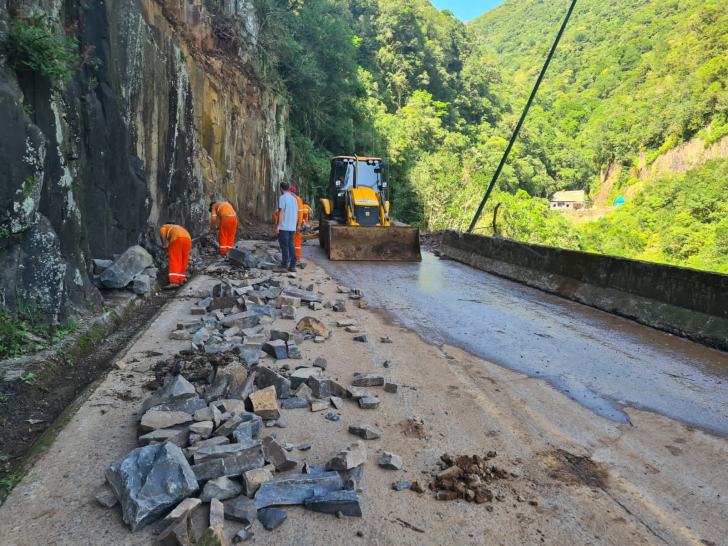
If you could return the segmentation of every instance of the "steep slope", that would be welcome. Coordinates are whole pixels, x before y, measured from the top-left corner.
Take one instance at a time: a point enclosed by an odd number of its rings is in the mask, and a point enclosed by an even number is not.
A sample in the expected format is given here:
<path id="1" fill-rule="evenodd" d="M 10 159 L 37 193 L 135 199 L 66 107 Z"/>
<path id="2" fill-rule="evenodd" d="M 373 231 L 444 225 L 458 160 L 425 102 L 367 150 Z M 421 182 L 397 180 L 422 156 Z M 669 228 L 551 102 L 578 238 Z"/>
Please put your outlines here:
<path id="1" fill-rule="evenodd" d="M 183 224 L 195 234 L 203 227 L 209 198 L 216 194 L 228 197 L 245 216 L 267 217 L 286 167 L 284 127 L 287 109 L 277 92 L 266 89 L 251 66 L 259 25 L 252 2 L 157 2 L 153 0 L 117 0 L 80 4 L 71 0 L 26 1 L 21 12 L 13 1 L 1 0 L 0 9 L 0 269 L 0 305 L 13 311 L 29 302 L 40 307 L 49 322 L 63 321 L 70 314 L 87 312 L 100 304 L 100 296 L 89 280 L 90 258 L 108 258 L 139 242 L 154 252 L 155 225 L 167 221 Z M 60 35 L 75 38 L 70 81 L 50 80 L 38 70 L 22 70 L 10 50 L 12 32 L 41 12 Z"/>

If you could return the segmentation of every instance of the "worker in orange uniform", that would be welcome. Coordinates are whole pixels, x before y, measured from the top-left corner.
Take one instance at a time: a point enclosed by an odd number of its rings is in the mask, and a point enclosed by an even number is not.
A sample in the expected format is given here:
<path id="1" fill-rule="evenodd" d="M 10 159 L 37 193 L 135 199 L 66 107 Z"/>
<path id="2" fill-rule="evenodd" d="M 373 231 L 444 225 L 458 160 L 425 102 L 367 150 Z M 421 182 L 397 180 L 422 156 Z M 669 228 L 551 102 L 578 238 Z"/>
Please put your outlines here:
<path id="1" fill-rule="evenodd" d="M 304 203 L 303 206 L 303 221 L 307 223 L 311 221 L 310 220 L 313 214 L 313 210 L 311 208 L 308 204 Z"/>
<path id="2" fill-rule="evenodd" d="M 296 199 L 298 203 L 298 210 L 297 227 L 296 232 L 294 238 L 294 244 L 296 252 L 297 260 L 300 263 L 301 255 L 301 226 L 303 222 L 304 212 L 304 207 L 302 199 L 297 195 L 297 191 L 295 187 L 291 186 L 289 190 Z"/>
<path id="3" fill-rule="evenodd" d="M 233 208 L 230 203 L 223 201 L 210 205 L 211 219 L 211 223 L 210 234 L 219 226 L 219 233 L 218 237 L 219 245 L 219 254 L 224 255 L 230 252 L 234 246 L 234 242 L 237 228 L 237 216 Z"/>
<path id="4" fill-rule="evenodd" d="M 187 266 L 192 243 L 190 234 L 183 227 L 173 224 L 164 224 L 160 230 L 160 237 L 162 241 L 162 248 L 167 249 L 169 257 L 169 284 L 162 289 L 166 290 L 178 288 L 186 279 Z"/>

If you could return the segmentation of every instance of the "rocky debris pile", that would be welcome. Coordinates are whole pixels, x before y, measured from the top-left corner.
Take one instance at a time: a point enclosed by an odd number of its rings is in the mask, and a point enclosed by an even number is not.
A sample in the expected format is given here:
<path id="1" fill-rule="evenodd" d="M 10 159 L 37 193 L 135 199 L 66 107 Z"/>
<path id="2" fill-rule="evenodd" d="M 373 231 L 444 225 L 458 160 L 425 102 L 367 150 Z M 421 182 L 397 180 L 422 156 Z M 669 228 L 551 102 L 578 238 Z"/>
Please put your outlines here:
<path id="1" fill-rule="evenodd" d="M 158 270 L 155 266 L 153 258 L 146 250 L 139 245 L 135 245 L 126 250 L 123 254 L 114 260 L 93 259 L 93 282 L 98 288 L 115 289 L 131 289 L 137 294 L 145 294 L 152 291 L 156 284 Z"/>
<path id="2" fill-rule="evenodd" d="M 376 409 L 381 401 L 374 391 L 392 392 L 382 373 L 356 373 L 348 386 L 326 377 L 327 361 L 319 357 L 310 365 L 291 365 L 301 358 L 300 346 L 307 340 L 324 341 L 332 335 L 324 323 L 312 316 L 304 316 L 288 328 L 276 329 L 276 323 L 287 324 L 279 312 L 287 305 L 300 311 L 304 303 L 321 303 L 322 295 L 278 277 L 222 279 L 191 310 L 192 319 L 179 324 L 171 336 L 190 341 L 190 348 L 155 366 L 155 378 L 146 387 L 156 391 L 143 402 L 139 412 L 139 447 L 106 470 L 107 486 L 97 494 L 98 502 L 108 507 L 120 502 L 124 520 L 134 531 L 154 522 L 159 544 L 191 544 L 190 515 L 202 502 L 211 505 L 209 526 L 202 535 L 210 544 L 224 543 L 224 520 L 234 521 L 245 526 L 238 534 L 241 539 L 251 537 L 250 527 L 256 518 L 269 531 L 284 523 L 288 515 L 278 507 L 299 504 L 310 510 L 339 515 L 362 516 L 359 496 L 367 454 L 365 442 L 381 438 L 382 433 L 368 424 L 351 425 L 348 432 L 360 438 L 322 465 L 300 462 L 296 454 L 310 450 L 311 444 L 295 446 L 263 432 L 274 427 L 285 430 L 288 411 L 307 409 L 312 412 L 329 411 L 326 417 L 332 421 L 340 419 L 334 411 L 343 407 L 347 400 L 366 410 Z M 404 462 L 397 454 L 386 452 L 378 463 L 385 471 L 402 469 Z"/>
<path id="3" fill-rule="evenodd" d="M 289 283 L 284 278 L 267 276 L 248 278 L 246 274 L 242 279 L 223 278 L 222 282 L 200 294 L 201 300 L 191 310 L 192 319 L 178 324 L 176 328 L 170 335 L 171 339 L 190 341 L 189 348 L 183 352 L 190 354 L 201 352 L 208 354 L 234 353 L 240 356 L 240 361 L 249 366 L 257 364 L 263 352 L 278 360 L 289 358 L 301 359 L 299 345 L 308 339 L 322 342 L 330 336 L 330 332 L 320 320 L 310 316 L 304 316 L 306 307 L 313 309 L 321 304 L 323 295 L 313 291 L 313 284 L 306 287 Z M 298 320 L 295 330 L 291 331 L 273 329 L 271 324 L 279 318 L 286 320 Z"/>
<path id="4" fill-rule="evenodd" d="M 497 457 L 497 452 L 490 451 L 483 457 L 477 455 L 452 457 L 446 453 L 442 455 L 438 464 L 441 470 L 434 476 L 434 480 L 429 485 L 429 489 L 435 491 L 437 500 L 448 500 L 463 499 L 469 502 L 481 503 L 492 502 L 494 498 L 502 501 L 506 498 L 501 494 L 492 490 L 494 482 L 515 477 L 517 474 L 488 463 L 488 461 Z"/>
<path id="5" fill-rule="evenodd" d="M 159 544 L 192 545 L 189 534 L 190 515 L 201 503 L 210 503 L 210 524 L 197 543 L 226 544 L 222 528 L 226 519 L 244 525 L 241 538 L 250 537 L 249 528 L 256 518 L 270 531 L 283 524 L 288 515 L 279 506 L 302 505 L 309 510 L 339 515 L 362 516 L 359 495 L 368 450 L 361 441 L 354 442 L 321 466 L 305 462 L 301 465 L 291 454 L 294 446 L 279 442 L 274 434 L 263 436 L 264 420 L 280 417 L 276 388 L 283 389 L 286 384 L 261 367 L 258 379 L 265 384 L 245 397 L 206 401 L 182 375 L 171 377 L 160 389 L 145 400 L 139 413 L 139 447 L 105 470 L 106 484 L 97 494 L 97 501 L 108 508 L 120 502 L 124 520 L 134 532 L 156 521 L 154 528 Z M 296 450 L 307 451 L 311 445 L 301 445 Z M 292 470 L 298 473 L 278 475 Z"/>

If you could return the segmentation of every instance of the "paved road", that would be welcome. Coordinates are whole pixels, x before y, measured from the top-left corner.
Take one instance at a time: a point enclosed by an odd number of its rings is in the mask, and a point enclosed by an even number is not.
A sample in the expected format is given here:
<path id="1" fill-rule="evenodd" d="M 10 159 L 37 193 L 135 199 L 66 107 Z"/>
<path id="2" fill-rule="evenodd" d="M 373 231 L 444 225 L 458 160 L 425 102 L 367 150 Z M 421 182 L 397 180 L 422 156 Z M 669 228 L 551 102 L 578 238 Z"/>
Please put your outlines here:
<path id="1" fill-rule="evenodd" d="M 361 288 L 372 305 L 387 310 L 396 322 L 416 331 L 426 340 L 436 344 L 445 343 L 460 347 L 482 358 L 530 376 L 543 378 L 572 398 L 598 414 L 620 422 L 629 421 L 622 408 L 630 406 L 651 410 L 721 435 L 728 435 L 728 354 L 623 319 L 451 261 L 442 261 L 426 252 L 421 263 L 328 262 L 319 246 L 305 246 L 304 256 L 316 257 L 331 276 L 348 286 Z"/>

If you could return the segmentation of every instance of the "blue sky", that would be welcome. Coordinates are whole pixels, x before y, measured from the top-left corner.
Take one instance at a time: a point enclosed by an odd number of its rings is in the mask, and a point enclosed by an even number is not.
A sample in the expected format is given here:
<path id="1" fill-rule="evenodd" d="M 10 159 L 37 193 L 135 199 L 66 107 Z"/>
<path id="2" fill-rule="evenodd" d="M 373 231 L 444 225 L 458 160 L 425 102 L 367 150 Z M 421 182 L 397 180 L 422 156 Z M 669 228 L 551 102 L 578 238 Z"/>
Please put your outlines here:
<path id="1" fill-rule="evenodd" d="M 439 10 L 447 9 L 453 12 L 455 16 L 465 21 L 469 21 L 488 10 L 502 3 L 505 0 L 431 0 L 432 4 Z"/>

